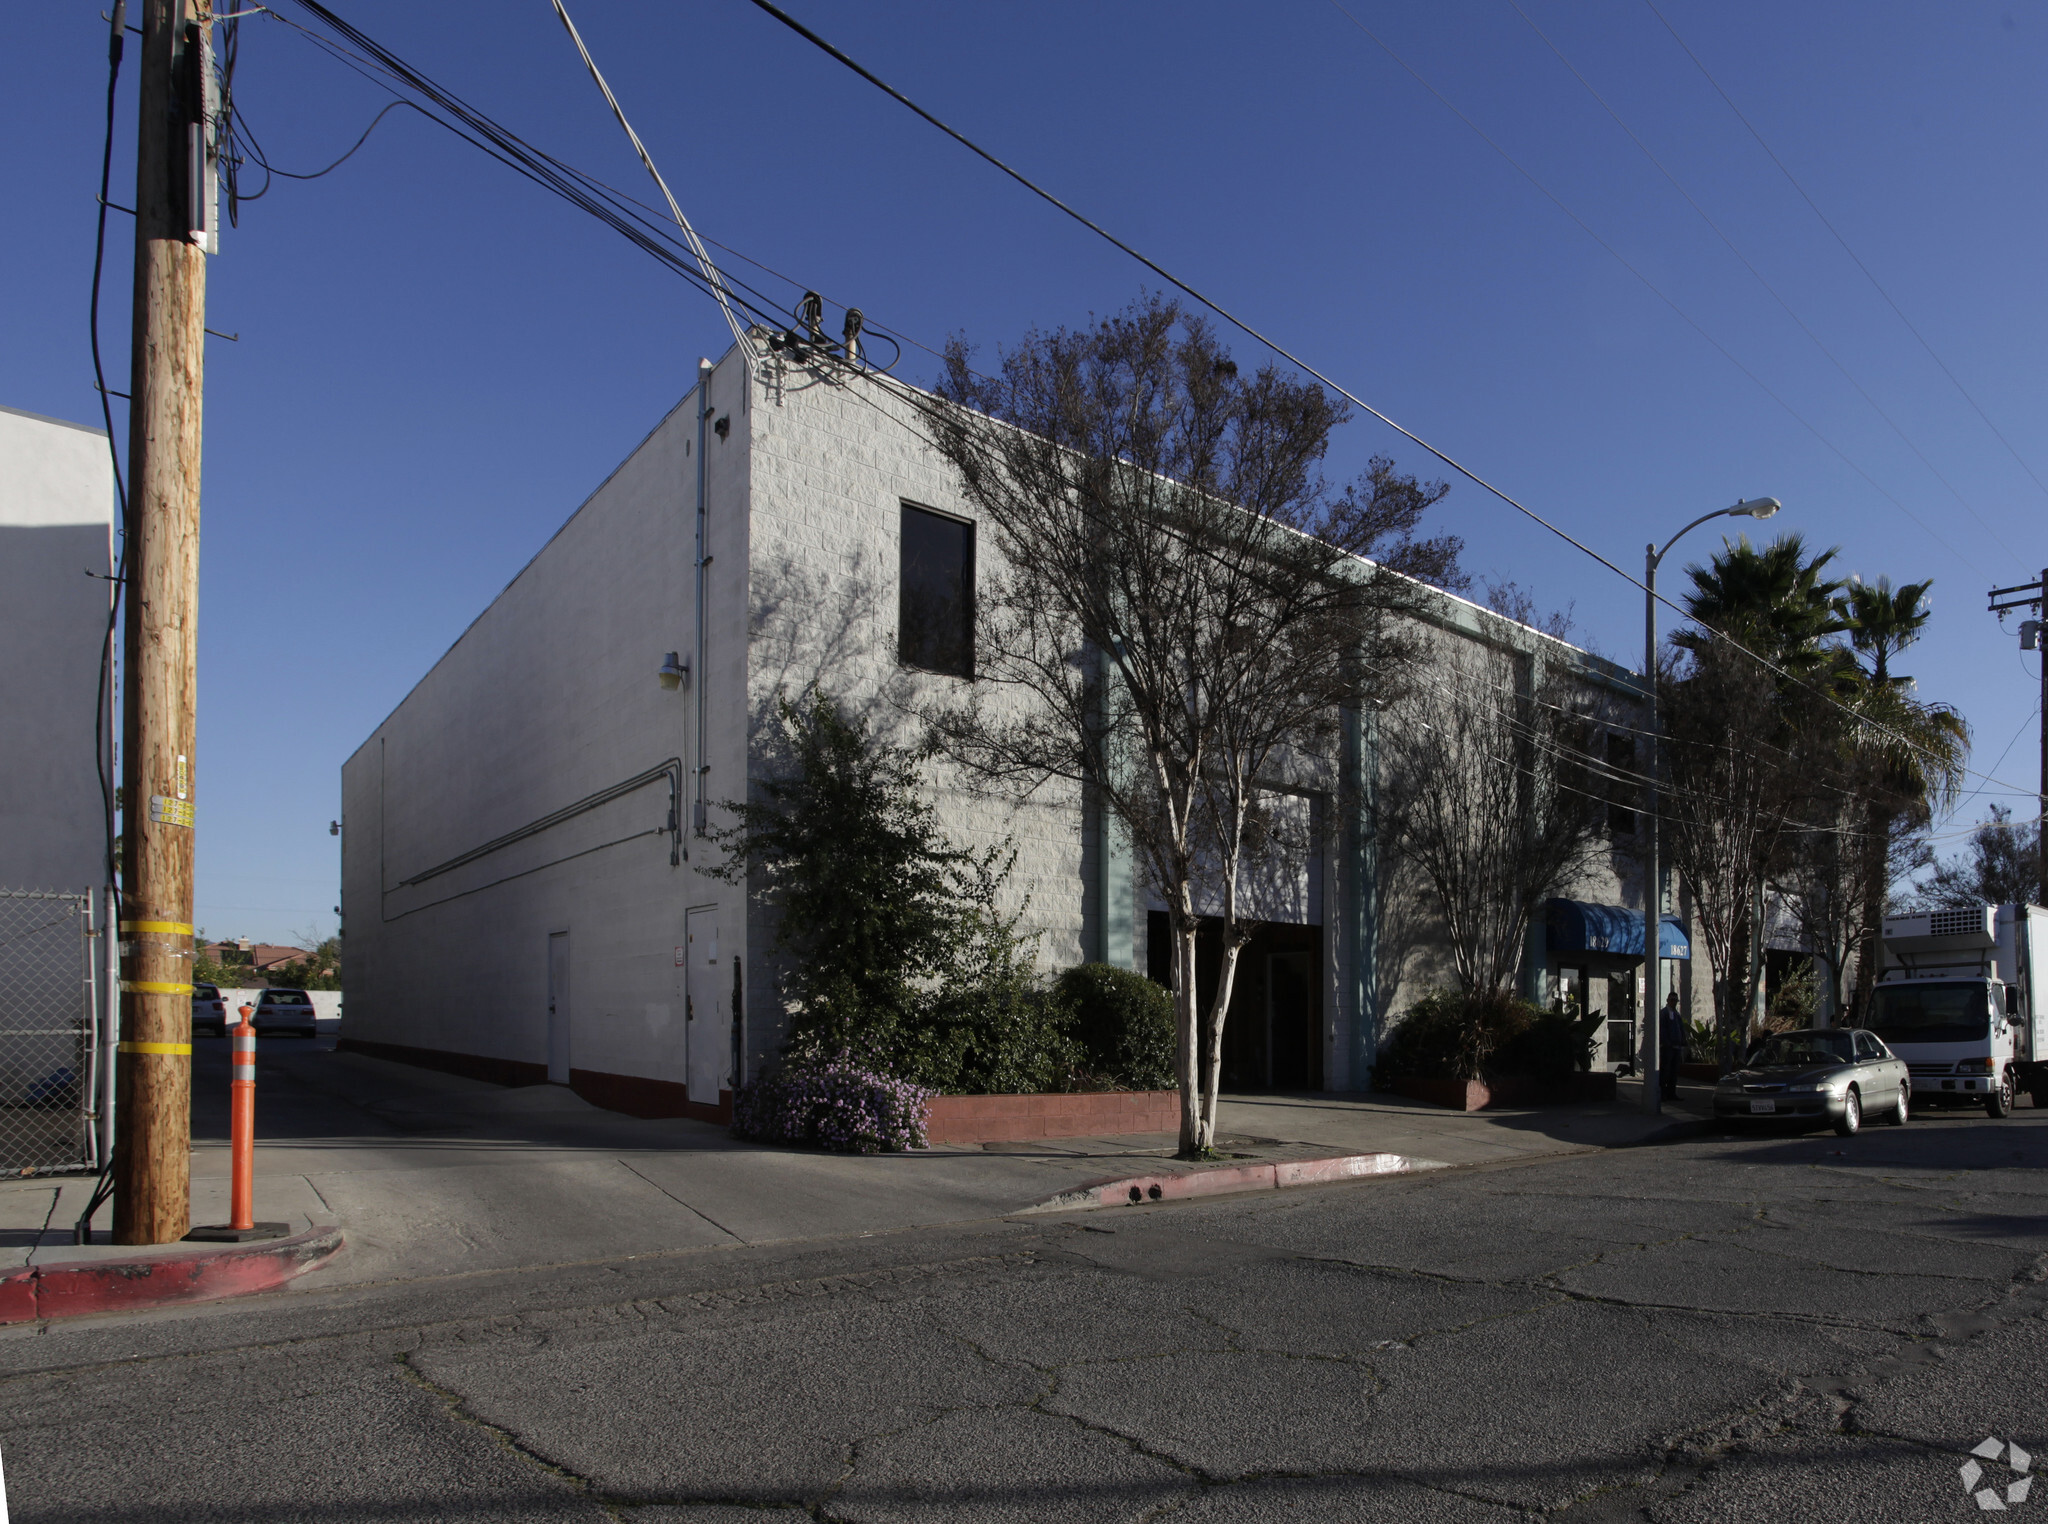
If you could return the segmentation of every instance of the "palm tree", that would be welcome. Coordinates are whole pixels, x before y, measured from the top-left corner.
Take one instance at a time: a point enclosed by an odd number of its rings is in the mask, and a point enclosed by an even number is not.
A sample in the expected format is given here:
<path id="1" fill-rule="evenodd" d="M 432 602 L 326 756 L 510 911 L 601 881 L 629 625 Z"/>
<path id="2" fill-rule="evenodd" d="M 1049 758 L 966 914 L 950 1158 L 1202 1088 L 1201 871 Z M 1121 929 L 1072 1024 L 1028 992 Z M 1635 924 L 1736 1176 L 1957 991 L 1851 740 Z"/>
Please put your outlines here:
<path id="1" fill-rule="evenodd" d="M 1889 578 L 1880 576 L 1873 585 L 1853 576 L 1841 595 L 1833 600 L 1833 608 L 1857 653 L 1870 659 L 1869 680 L 1879 688 L 1911 685 L 1912 678 L 1891 675 L 1890 660 L 1918 640 L 1932 613 L 1924 598 L 1933 580 L 1894 587 Z"/>
<path id="2" fill-rule="evenodd" d="M 1863 691 L 1853 705 L 1864 722 L 1855 727 L 1851 743 L 1861 765 L 1855 769 L 1862 801 L 1865 896 L 1858 942 L 1858 1008 L 1866 1006 L 1878 964 L 1878 942 L 1888 889 L 1895 875 L 1891 857 L 1902 825 L 1917 826 L 1952 806 L 1962 787 L 1970 734 L 1964 718 L 1948 705 L 1922 702 L 1912 696 L 1913 678 L 1892 671 L 1892 660 L 1918 641 L 1932 613 L 1925 599 L 1932 580 L 1896 586 L 1882 576 L 1872 585 L 1854 579 L 1833 604 L 1852 651 L 1869 662 L 1858 668 Z"/>
<path id="3" fill-rule="evenodd" d="M 1759 548 L 1743 537 L 1687 571 L 1693 585 L 1683 605 L 1702 628 L 1675 632 L 1670 641 L 1692 658 L 1662 707 L 1666 735 L 1676 744 L 1661 748 L 1671 787 L 1664 804 L 1671 858 L 1689 884 L 1713 976 L 1722 1038 L 1733 1042 L 1746 1024 L 1761 975 L 1765 887 L 1799 849 L 1811 803 L 1813 771 L 1803 754 L 1815 744 L 1815 718 L 1830 711 L 1814 689 L 1841 689 L 1848 659 L 1828 641 L 1846 627 L 1833 602 L 1845 584 L 1825 575 L 1837 549 L 1811 554 L 1802 536 L 1788 533 Z"/>
<path id="4" fill-rule="evenodd" d="M 1687 613 L 1702 625 L 1733 638 L 1776 666 L 1795 672 L 1826 663 L 1825 640 L 1847 628 L 1836 598 L 1846 584 L 1823 576 L 1823 570 L 1840 551 L 1833 547 L 1809 558 L 1803 537 L 1795 533 L 1780 536 L 1759 551 L 1744 535 L 1712 557 L 1709 565 L 1687 567 L 1694 589 L 1684 600 Z M 1703 631 L 1681 631 L 1672 636 L 1674 645 L 1696 652 L 1713 637 Z"/>

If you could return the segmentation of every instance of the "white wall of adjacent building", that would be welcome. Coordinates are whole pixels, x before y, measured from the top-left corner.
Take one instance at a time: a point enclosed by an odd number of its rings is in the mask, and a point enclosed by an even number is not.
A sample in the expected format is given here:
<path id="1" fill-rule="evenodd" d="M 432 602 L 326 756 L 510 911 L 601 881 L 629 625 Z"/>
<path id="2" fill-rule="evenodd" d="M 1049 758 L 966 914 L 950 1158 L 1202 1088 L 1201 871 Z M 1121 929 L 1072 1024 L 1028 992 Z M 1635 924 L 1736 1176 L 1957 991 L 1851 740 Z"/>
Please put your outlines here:
<path id="1" fill-rule="evenodd" d="M 101 660 L 107 643 L 114 500 L 112 469 L 104 431 L 0 407 L 0 608 L 7 632 L 5 661 L 0 661 L 0 817 L 0 888 L 82 892 L 105 885 L 105 814 L 94 747 Z"/>

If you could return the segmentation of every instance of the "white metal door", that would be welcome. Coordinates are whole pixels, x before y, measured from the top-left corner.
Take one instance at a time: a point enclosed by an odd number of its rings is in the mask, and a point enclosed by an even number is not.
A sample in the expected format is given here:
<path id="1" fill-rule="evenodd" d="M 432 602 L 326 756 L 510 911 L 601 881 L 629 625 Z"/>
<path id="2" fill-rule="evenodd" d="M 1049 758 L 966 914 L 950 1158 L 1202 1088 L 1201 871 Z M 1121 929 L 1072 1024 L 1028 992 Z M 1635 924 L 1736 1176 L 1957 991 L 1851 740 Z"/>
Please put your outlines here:
<path id="1" fill-rule="evenodd" d="M 570 1035 L 571 1008 L 570 991 L 569 932 L 551 933 L 548 939 L 548 994 L 547 1061 L 549 1082 L 561 1084 L 569 1084 L 571 1058 Z"/>
<path id="2" fill-rule="evenodd" d="M 686 915 L 687 968 L 686 991 L 687 1091 L 690 1101 L 716 1105 L 725 1069 L 726 1050 L 729 1045 L 728 1022 L 721 1016 L 725 1004 L 721 987 L 717 914 L 714 908 L 691 909 Z"/>

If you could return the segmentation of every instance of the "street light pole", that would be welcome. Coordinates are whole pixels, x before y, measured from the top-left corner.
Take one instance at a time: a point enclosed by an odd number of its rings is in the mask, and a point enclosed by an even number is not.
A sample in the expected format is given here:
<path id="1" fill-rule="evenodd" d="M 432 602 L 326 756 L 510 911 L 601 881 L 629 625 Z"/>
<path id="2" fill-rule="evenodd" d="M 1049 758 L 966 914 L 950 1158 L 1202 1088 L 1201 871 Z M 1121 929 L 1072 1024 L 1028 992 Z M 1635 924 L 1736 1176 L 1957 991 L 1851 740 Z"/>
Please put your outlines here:
<path id="1" fill-rule="evenodd" d="M 1644 813 L 1646 836 L 1644 851 L 1644 955 L 1646 962 L 1645 996 L 1647 1007 L 1640 1040 L 1643 1111 L 1651 1116 L 1661 1113 L 1660 1025 L 1665 996 L 1661 951 L 1661 893 L 1659 768 L 1656 681 L 1656 577 L 1661 561 L 1680 537 L 1699 525 L 1721 516 L 1745 516 L 1763 521 L 1778 512 L 1781 506 L 1774 497 L 1745 500 L 1729 508 L 1704 515 L 1681 528 L 1660 550 L 1653 542 L 1646 547 L 1643 685 L 1645 722 Z"/>

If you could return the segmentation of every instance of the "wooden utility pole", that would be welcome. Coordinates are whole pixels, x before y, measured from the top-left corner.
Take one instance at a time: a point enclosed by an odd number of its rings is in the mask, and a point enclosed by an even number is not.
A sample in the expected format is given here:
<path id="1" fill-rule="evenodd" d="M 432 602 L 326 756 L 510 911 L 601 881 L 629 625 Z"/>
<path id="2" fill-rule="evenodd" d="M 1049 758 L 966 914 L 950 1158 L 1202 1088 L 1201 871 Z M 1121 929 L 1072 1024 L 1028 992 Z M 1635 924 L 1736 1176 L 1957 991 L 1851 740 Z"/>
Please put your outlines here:
<path id="1" fill-rule="evenodd" d="M 2039 651 L 2042 664 L 2042 705 L 2040 711 L 2040 777 L 2036 818 L 2037 839 L 2038 903 L 2048 907 L 2048 568 L 2043 568 L 2039 581 L 1990 590 L 1989 611 L 1999 614 L 2002 625 L 2006 613 L 2014 609 L 2031 609 L 2037 617 L 2022 625 L 2022 649 Z"/>
<path id="2" fill-rule="evenodd" d="M 213 0 L 139 0 L 142 37 L 125 590 L 121 1015 L 117 1078 L 114 1237 L 121 1244 L 167 1244 L 189 1230 L 190 1098 L 196 645 L 206 241 L 211 232 L 206 192 L 206 49 Z"/>

